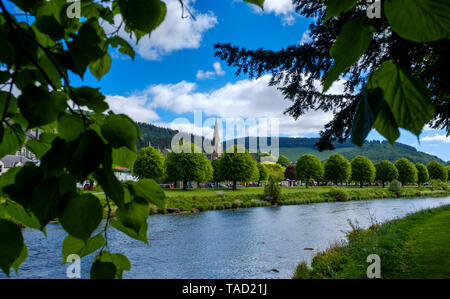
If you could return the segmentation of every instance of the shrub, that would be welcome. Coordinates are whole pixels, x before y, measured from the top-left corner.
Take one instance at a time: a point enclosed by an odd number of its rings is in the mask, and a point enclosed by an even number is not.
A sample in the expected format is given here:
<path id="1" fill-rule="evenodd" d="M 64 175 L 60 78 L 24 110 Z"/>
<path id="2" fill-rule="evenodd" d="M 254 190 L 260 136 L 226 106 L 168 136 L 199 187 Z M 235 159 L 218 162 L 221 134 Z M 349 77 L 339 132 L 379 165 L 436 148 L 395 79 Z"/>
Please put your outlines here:
<path id="1" fill-rule="evenodd" d="M 430 182 L 434 190 L 443 190 L 448 191 L 450 190 L 450 186 L 446 183 L 440 180 L 436 179 L 431 179 Z"/>
<path id="2" fill-rule="evenodd" d="M 277 203 L 281 198 L 281 188 L 278 180 L 271 176 L 270 175 L 268 183 L 264 188 L 264 200 L 268 200 L 272 203 Z"/>
<path id="3" fill-rule="evenodd" d="M 347 191 L 341 188 L 336 187 L 332 187 L 328 193 L 329 195 L 337 201 L 348 201 L 349 199 L 349 195 Z"/>
<path id="4" fill-rule="evenodd" d="M 402 187 L 401 183 L 397 180 L 393 180 L 390 185 L 389 187 L 389 191 L 394 192 L 398 192 L 400 191 Z"/>
<path id="5" fill-rule="evenodd" d="M 303 262 L 299 263 L 296 269 L 292 278 L 293 279 L 307 279 L 309 278 L 310 270 L 307 265 L 305 261 L 301 261 Z"/>

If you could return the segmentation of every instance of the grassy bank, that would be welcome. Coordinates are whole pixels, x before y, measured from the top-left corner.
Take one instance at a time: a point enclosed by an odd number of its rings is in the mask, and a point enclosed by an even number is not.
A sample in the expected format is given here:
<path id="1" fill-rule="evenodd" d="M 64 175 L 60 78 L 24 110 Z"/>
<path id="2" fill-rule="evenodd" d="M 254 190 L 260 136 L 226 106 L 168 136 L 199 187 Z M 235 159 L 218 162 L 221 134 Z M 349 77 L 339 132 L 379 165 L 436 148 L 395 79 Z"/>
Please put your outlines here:
<path id="1" fill-rule="evenodd" d="M 234 191 L 227 189 L 192 189 L 182 190 L 166 189 L 166 207 L 172 211 L 183 212 L 216 210 L 270 206 L 270 203 L 264 200 L 263 191 L 263 187 L 249 187 L 239 189 Z M 404 187 L 398 194 L 390 191 L 386 188 L 376 187 L 340 187 L 339 190 L 343 190 L 347 196 L 347 200 L 364 200 L 403 197 L 437 197 L 450 195 L 450 188 L 445 189 L 440 187 L 425 186 L 419 187 Z M 278 205 L 294 205 L 325 202 L 330 202 L 343 200 L 330 194 L 331 187 L 300 187 L 282 188 L 282 195 Z M 151 206 L 151 214 L 163 213 L 167 213 L 166 210 L 159 209 L 155 206 Z M 94 194 L 104 201 L 104 194 L 95 191 Z M 113 213 L 115 209 L 113 206 Z"/>
<path id="2" fill-rule="evenodd" d="M 387 222 L 381 225 L 374 225 L 366 230 L 355 228 L 347 235 L 348 242 L 344 244 L 338 244 L 331 247 L 327 250 L 318 254 L 314 257 L 310 268 L 303 262 L 298 266 L 293 278 L 317 278 L 321 279 L 334 278 L 367 278 L 366 270 L 369 265 L 366 261 L 368 254 L 376 254 L 380 256 L 381 264 L 381 278 L 450 278 L 450 205 L 439 208 L 417 212 L 404 218 Z"/>
<path id="3" fill-rule="evenodd" d="M 193 189 L 184 191 L 180 190 L 170 190 L 166 191 L 167 203 L 167 207 L 178 209 L 181 211 L 190 211 L 194 209 L 199 211 L 212 210 L 218 210 L 230 208 L 240 208 L 264 206 L 271 205 L 263 199 L 263 187 L 251 187 L 234 191 L 228 190 L 215 190 L 209 189 L 197 190 Z M 450 195 L 450 191 L 432 187 L 405 187 L 397 194 L 388 190 L 387 188 L 375 187 L 367 187 L 363 188 L 355 187 L 341 187 L 348 194 L 348 200 L 361 200 L 402 197 L 443 196 Z M 302 187 L 282 188 L 282 196 L 279 205 L 292 205 L 336 201 L 336 198 L 329 194 L 331 187 L 314 187 L 308 188 Z"/>

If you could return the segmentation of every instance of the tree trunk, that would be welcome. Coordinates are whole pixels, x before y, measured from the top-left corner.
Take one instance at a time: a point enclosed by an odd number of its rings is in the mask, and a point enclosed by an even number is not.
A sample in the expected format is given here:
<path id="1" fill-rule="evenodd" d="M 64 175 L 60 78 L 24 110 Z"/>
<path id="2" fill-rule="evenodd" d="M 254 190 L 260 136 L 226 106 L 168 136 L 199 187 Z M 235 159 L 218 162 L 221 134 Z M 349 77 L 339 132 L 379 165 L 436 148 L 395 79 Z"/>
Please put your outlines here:
<path id="1" fill-rule="evenodd" d="M 237 182 L 235 181 L 233 181 L 233 190 L 236 190 L 237 188 Z"/>
<path id="2" fill-rule="evenodd" d="M 382 182 L 382 188 L 386 187 L 385 186 L 385 182 L 383 180 Z"/>
<path id="3" fill-rule="evenodd" d="M 308 180 L 306 180 L 305 183 L 305 188 L 308 188 Z"/>
<path id="4" fill-rule="evenodd" d="M 187 188 L 187 182 L 185 179 L 183 182 L 183 190 L 186 190 Z"/>
<path id="5" fill-rule="evenodd" d="M 364 187 L 363 186 L 363 182 L 361 180 L 360 182 L 360 188 Z"/>

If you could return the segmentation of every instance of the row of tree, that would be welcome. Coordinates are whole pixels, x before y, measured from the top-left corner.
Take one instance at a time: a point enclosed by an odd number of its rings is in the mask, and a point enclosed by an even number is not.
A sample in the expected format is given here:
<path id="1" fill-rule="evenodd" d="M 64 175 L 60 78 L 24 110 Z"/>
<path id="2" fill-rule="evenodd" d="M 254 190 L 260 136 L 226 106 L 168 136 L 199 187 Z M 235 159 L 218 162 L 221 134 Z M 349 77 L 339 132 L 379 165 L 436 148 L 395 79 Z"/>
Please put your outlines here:
<path id="1" fill-rule="evenodd" d="M 380 182 L 384 187 L 386 182 L 398 180 L 403 184 L 415 183 L 422 184 L 432 179 L 447 181 L 449 168 L 435 161 L 430 162 L 426 166 L 420 163 L 413 164 L 409 160 L 402 158 L 393 163 L 387 160 L 379 162 L 374 165 L 367 157 L 357 156 L 350 162 L 340 154 L 333 154 L 323 163 L 315 156 L 311 154 L 302 155 L 295 164 L 291 164 L 284 167 L 279 163 L 262 163 L 256 162 L 248 151 L 238 151 L 238 147 L 234 146 L 234 151 L 228 151 L 220 158 L 210 162 L 203 153 L 194 153 L 194 145 L 191 145 L 191 152 L 169 153 L 166 158 L 157 150 L 150 146 L 141 150 L 134 164 L 133 174 L 139 178 L 150 178 L 161 181 L 172 182 L 182 181 L 185 189 L 188 182 L 194 182 L 201 183 L 211 181 L 217 182 L 226 181 L 232 182 L 235 190 L 238 182 L 256 182 L 260 183 L 266 181 L 270 176 L 279 181 L 286 179 L 303 181 L 307 186 L 314 181 L 331 182 L 335 184 L 353 182 L 359 183 L 361 187 L 366 183 Z"/>
<path id="2" fill-rule="evenodd" d="M 235 146 L 233 151 L 228 151 L 220 158 L 210 162 L 203 153 L 195 153 L 193 143 L 190 152 L 181 151 L 180 153 L 170 152 L 165 159 L 160 152 L 151 146 L 142 149 L 135 162 L 132 170 L 133 174 L 139 178 L 149 178 L 161 181 L 172 182 L 183 181 L 183 188 L 186 188 L 188 182 L 194 182 L 201 183 L 211 181 L 217 182 L 224 181 L 232 181 L 234 190 L 239 182 L 258 182 L 267 181 L 269 174 L 269 170 L 263 164 L 255 162 L 252 156 L 246 150 L 242 152 Z M 283 169 L 280 165 L 275 164 L 279 172 L 283 175 Z"/>
<path id="3" fill-rule="evenodd" d="M 385 183 L 395 180 L 399 180 L 402 184 L 416 183 L 423 184 L 432 179 L 447 181 L 449 175 L 450 167 L 435 161 L 428 163 L 427 166 L 421 163 L 414 164 L 405 158 L 401 158 L 394 163 L 386 160 L 379 162 L 374 165 L 367 157 L 361 156 L 357 156 L 350 162 L 339 154 L 333 154 L 322 164 L 320 160 L 315 156 L 310 154 L 305 154 L 300 157 L 295 165 L 295 179 L 305 182 L 306 186 L 313 181 L 324 181 L 336 183 L 346 183 L 351 181 L 359 183 L 361 187 L 366 183 L 381 182 L 384 188 Z"/>

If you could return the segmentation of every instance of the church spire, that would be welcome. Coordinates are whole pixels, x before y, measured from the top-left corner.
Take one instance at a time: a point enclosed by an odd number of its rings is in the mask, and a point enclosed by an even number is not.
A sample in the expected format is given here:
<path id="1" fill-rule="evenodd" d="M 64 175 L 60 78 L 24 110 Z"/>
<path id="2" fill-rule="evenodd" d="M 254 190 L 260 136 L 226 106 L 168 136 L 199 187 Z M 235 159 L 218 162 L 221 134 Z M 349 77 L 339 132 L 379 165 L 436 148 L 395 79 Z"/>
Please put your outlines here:
<path id="1" fill-rule="evenodd" d="M 218 158 L 222 156 L 222 144 L 221 144 L 217 118 L 216 117 L 214 131 L 213 144 L 213 148 L 212 159 Z"/>

